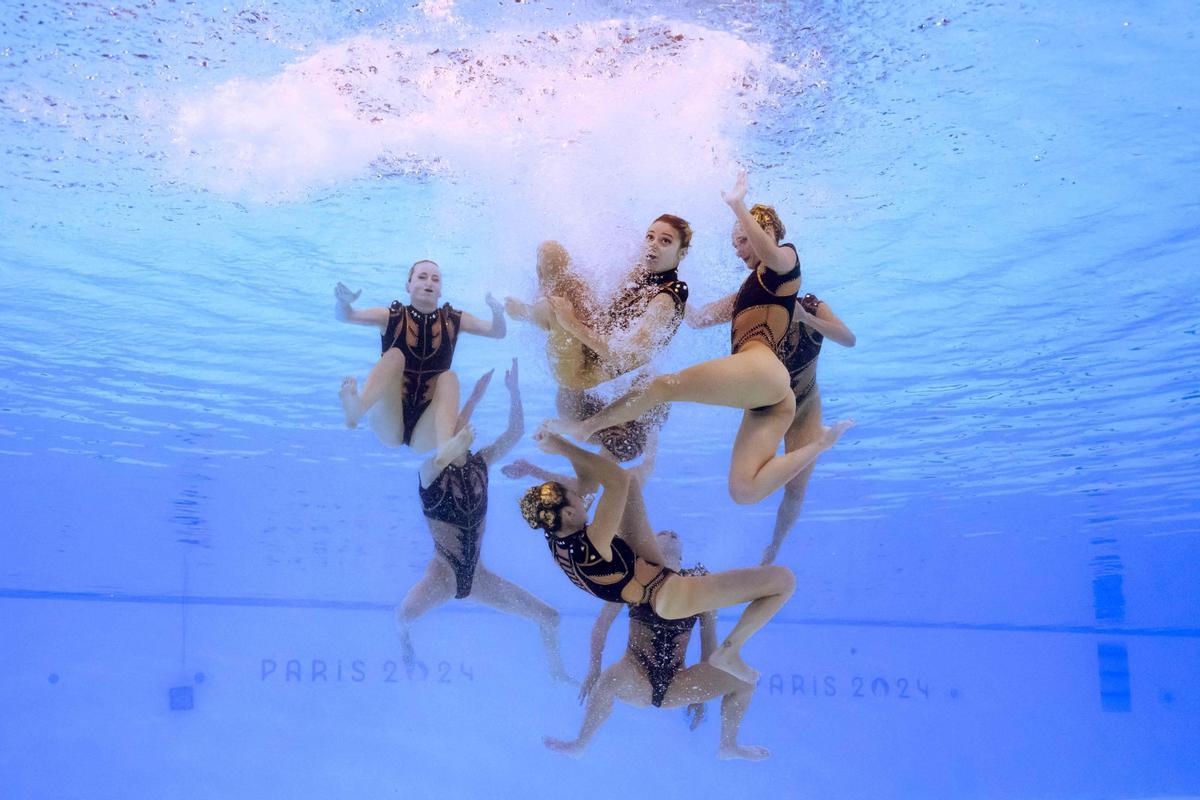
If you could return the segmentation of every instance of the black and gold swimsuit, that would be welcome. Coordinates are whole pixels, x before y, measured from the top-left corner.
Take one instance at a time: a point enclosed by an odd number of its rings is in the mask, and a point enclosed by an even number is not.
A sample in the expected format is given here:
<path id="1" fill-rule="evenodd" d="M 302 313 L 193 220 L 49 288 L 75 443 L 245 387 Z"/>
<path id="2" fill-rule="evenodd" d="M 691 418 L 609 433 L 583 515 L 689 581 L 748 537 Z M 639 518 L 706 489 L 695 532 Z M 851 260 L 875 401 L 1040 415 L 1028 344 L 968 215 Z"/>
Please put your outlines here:
<path id="1" fill-rule="evenodd" d="M 486 517 L 488 500 L 488 465 L 478 453 L 469 453 L 462 465 L 449 464 L 428 487 L 418 487 L 424 513 L 427 518 L 445 523 L 457 529 L 454 547 L 435 539 L 435 550 L 453 567 L 456 583 L 456 599 L 462 599 L 470 594 L 481 547 L 481 538 Z"/>
<path id="2" fill-rule="evenodd" d="M 664 346 L 676 333 L 683 318 L 689 291 L 687 284 L 678 278 L 678 268 L 660 272 L 640 272 L 615 296 L 608 318 L 608 332 L 627 327 L 631 322 L 644 314 L 652 301 L 660 294 L 667 294 L 673 301 L 675 309 L 660 346 Z"/>
<path id="3" fill-rule="evenodd" d="M 795 266 L 788 272 L 781 274 L 761 263 L 744 282 L 735 297 L 731 328 L 731 351 L 736 354 L 753 341 L 759 341 L 776 351 L 787 334 L 793 316 L 795 299 L 801 283 L 801 273 L 798 255 Z M 791 248 L 795 254 L 795 247 L 788 242 L 780 246 Z"/>
<path id="4" fill-rule="evenodd" d="M 802 322 L 796 321 L 788 329 L 788 334 L 781 343 L 778 351 L 780 358 L 790 372 L 792 389 L 798 406 L 812 391 L 816 384 L 816 370 L 810 368 L 818 358 L 824 338 L 823 334 Z M 796 301 L 809 313 L 815 316 L 822 301 L 810 293 Z"/>
<path id="5" fill-rule="evenodd" d="M 394 301 L 389 308 L 389 319 L 381 339 L 383 354 L 393 347 L 399 348 L 405 358 L 402 400 L 403 444 L 409 444 L 417 423 L 432 401 L 435 378 L 450 369 L 460 327 L 462 311 L 453 309 L 448 303 L 430 313 L 421 312 L 413 306 Z"/>
<path id="6" fill-rule="evenodd" d="M 668 568 L 639 559 L 634 553 L 630 545 L 619 537 L 614 537 L 611 544 L 612 560 L 605 561 L 587 537 L 587 526 L 564 537 L 559 537 L 549 532 L 545 534 L 550 551 L 556 562 L 571 581 L 583 591 L 608 602 L 626 602 L 622 595 L 624 589 L 630 582 L 639 583 L 635 579 L 635 563 L 640 561 L 659 568 L 658 573 L 642 587 L 642 596 L 635 604 L 653 604 L 658 589 L 667 578 L 676 573 Z"/>
<path id="7" fill-rule="evenodd" d="M 661 294 L 666 294 L 674 302 L 674 312 L 662 335 L 661 341 L 656 350 L 666 346 L 678 330 L 683 319 L 689 291 L 687 284 L 678 278 L 678 268 L 657 273 L 647 272 L 635 276 L 617 295 L 610 310 L 599 328 L 601 334 L 609 338 L 617 331 L 625 328 L 645 313 L 651 302 Z M 639 418 L 600 430 L 597 435 L 602 445 L 620 461 L 625 462 L 636 458 L 644 452 L 650 431 L 660 429 L 667 419 L 669 408 L 664 404 L 651 409 Z M 564 388 L 560 389 L 561 402 L 572 408 L 577 419 L 584 420 L 598 413 L 607 405 L 598 395 L 582 390 Z M 584 357 L 599 365 L 602 360 L 596 352 L 584 346 Z M 610 378 L 622 373 L 617 365 L 603 364 Z"/>
<path id="8" fill-rule="evenodd" d="M 637 663 L 652 689 L 652 704 L 657 707 L 661 706 L 676 675 L 683 668 L 688 644 L 699 615 L 678 619 L 665 619 L 656 614 L 648 603 L 629 607 L 629 635 L 627 651 Z M 708 575 L 708 571 L 701 564 L 678 573 L 684 576 Z"/>

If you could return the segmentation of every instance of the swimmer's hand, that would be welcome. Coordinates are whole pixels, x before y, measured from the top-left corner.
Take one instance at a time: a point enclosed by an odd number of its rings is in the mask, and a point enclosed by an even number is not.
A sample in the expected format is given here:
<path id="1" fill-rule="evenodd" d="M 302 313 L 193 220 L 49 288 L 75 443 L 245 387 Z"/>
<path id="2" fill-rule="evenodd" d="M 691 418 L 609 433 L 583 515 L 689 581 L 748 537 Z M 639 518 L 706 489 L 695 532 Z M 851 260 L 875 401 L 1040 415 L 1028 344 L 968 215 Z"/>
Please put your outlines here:
<path id="1" fill-rule="evenodd" d="M 799 322 L 812 327 L 811 322 L 815 319 L 815 315 L 812 314 L 805 309 L 801 302 L 797 301 L 794 305 L 793 324 Z"/>
<path id="2" fill-rule="evenodd" d="M 514 357 L 512 360 L 512 365 L 510 369 L 505 372 L 505 386 L 509 389 L 510 393 L 515 394 L 519 391 L 518 368 L 518 360 Z"/>
<path id="3" fill-rule="evenodd" d="M 747 174 L 745 170 L 741 170 L 736 178 L 734 186 L 728 193 L 723 191 L 721 192 L 722 200 L 732 207 L 744 203 L 744 199 L 747 191 Z"/>
<path id="4" fill-rule="evenodd" d="M 350 316 L 353 311 L 351 305 L 361 294 L 361 290 L 355 292 L 351 290 L 341 282 L 338 282 L 335 287 L 335 318 L 340 321 L 349 321 Z"/>
<path id="5" fill-rule="evenodd" d="M 593 664 L 581 684 L 578 698 L 581 705 L 585 703 L 586 699 L 598 681 L 601 673 L 599 666 Z"/>
<path id="6" fill-rule="evenodd" d="M 534 475 L 535 466 L 526 459 L 517 459 L 511 463 L 501 467 L 502 474 L 511 479 L 518 479 Z"/>
<path id="7" fill-rule="evenodd" d="M 339 304 L 350 305 L 358 299 L 362 292 L 362 289 L 356 292 L 349 289 L 346 285 L 339 281 L 335 287 L 335 298 Z"/>
<path id="8" fill-rule="evenodd" d="M 528 319 L 528 307 L 524 302 L 517 298 L 512 296 L 505 296 L 504 304 L 507 315 L 515 319 Z"/>
<path id="9" fill-rule="evenodd" d="M 495 369 L 493 368 L 482 375 L 477 381 L 470 395 L 464 403 L 464 408 L 470 407 L 473 408 L 483 397 L 489 385 L 494 373 Z"/>
<path id="10" fill-rule="evenodd" d="M 569 443 L 559 434 L 555 432 L 550 428 L 551 420 L 546 420 L 533 435 L 532 438 L 536 446 L 543 452 L 550 454 L 562 454 Z"/>
<path id="11" fill-rule="evenodd" d="M 504 304 L 495 298 L 491 292 L 488 292 L 485 296 L 485 301 L 494 314 L 503 314 L 505 309 Z"/>
<path id="12" fill-rule="evenodd" d="M 706 704 L 701 702 L 693 703 L 688 705 L 685 711 L 685 716 L 689 721 L 689 730 L 694 730 L 703 722 L 706 712 Z"/>

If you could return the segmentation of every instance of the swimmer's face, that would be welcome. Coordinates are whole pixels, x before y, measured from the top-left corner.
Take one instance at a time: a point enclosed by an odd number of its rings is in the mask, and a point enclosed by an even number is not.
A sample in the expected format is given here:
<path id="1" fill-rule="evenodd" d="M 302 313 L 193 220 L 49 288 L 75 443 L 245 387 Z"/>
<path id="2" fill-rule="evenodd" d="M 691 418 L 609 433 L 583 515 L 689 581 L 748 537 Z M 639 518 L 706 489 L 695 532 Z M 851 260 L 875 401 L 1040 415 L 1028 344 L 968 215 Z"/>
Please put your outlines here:
<path id="1" fill-rule="evenodd" d="M 735 224 L 732 231 L 731 238 L 732 244 L 736 252 L 737 256 L 745 262 L 749 267 L 756 259 L 750 244 L 749 238 L 740 224 Z"/>
<path id="2" fill-rule="evenodd" d="M 656 221 L 647 230 L 644 239 L 644 257 L 645 263 L 651 272 L 664 272 L 678 267 L 681 258 L 679 233 L 669 224 L 664 221 Z"/>
<path id="3" fill-rule="evenodd" d="M 673 531 L 665 530 L 660 532 L 655 536 L 666 565 L 674 569 L 678 569 L 682 559 L 682 545 L 678 534 Z"/>
<path id="4" fill-rule="evenodd" d="M 414 265 L 407 287 L 411 302 L 436 305 L 441 295 L 441 278 L 440 267 L 433 261 L 420 261 Z"/>
<path id="5" fill-rule="evenodd" d="M 588 501 L 583 497 L 573 490 L 567 489 L 565 496 L 568 503 L 561 510 L 561 533 L 572 533 L 587 525 Z"/>

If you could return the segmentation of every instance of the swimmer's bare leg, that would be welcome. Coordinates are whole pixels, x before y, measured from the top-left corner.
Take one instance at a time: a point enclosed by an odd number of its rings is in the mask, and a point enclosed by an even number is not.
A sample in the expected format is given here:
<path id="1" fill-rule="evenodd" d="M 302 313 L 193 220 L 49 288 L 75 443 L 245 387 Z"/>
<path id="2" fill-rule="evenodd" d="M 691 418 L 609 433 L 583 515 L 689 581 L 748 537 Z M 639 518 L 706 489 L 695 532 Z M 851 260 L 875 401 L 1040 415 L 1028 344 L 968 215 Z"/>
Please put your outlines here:
<path id="1" fill-rule="evenodd" d="M 419 468 L 420 486 L 425 487 L 431 485 L 450 463 L 467 454 L 474 439 L 475 432 L 473 426 L 467 423 L 437 449 L 435 453 L 424 461 Z"/>
<path id="2" fill-rule="evenodd" d="M 767 347 L 754 347 L 740 353 L 700 363 L 678 372 L 656 376 L 644 389 L 633 389 L 593 416 L 579 422 L 562 419 L 550 421 L 551 429 L 584 442 L 600 430 L 639 418 L 661 404 L 676 401 L 741 408 L 756 408 L 770 406 L 792 396 L 787 369 Z"/>
<path id="3" fill-rule="evenodd" d="M 435 377 L 431 402 L 414 427 L 409 446 L 418 453 L 426 452 L 442 445 L 454 434 L 459 412 L 459 382 L 457 374 L 451 369 Z"/>
<path id="4" fill-rule="evenodd" d="M 721 710 L 721 731 L 718 758 L 725 760 L 732 759 L 763 760 L 771 754 L 766 747 L 751 745 L 742 745 L 737 742 L 741 723 L 750 703 L 755 687 L 708 663 L 700 663 L 687 668 L 679 673 L 671 684 L 663 703 L 663 708 L 672 708 L 706 702 L 718 696 L 722 697 Z"/>
<path id="5" fill-rule="evenodd" d="M 804 468 L 790 481 L 784 486 L 784 493 L 777 511 L 776 520 L 771 541 L 764 550 L 761 563 L 765 565 L 774 563 L 781 547 L 798 520 L 811 476 L 816 465 L 811 464 Z"/>
<path id="6" fill-rule="evenodd" d="M 415 660 L 415 655 L 411 640 L 410 627 L 415 620 L 432 609 L 443 604 L 455 595 L 455 582 L 452 568 L 440 556 L 435 556 L 429 563 L 422 579 L 410 589 L 395 613 L 402 647 L 402 657 L 407 670 L 412 670 Z"/>
<path id="7" fill-rule="evenodd" d="M 785 485 L 783 497 L 778 508 L 772 540 L 765 549 L 761 564 L 770 564 L 774 562 L 783 543 L 797 522 L 815 464 L 809 464 Z M 784 452 L 792 452 L 820 436 L 822 431 L 820 402 L 816 388 L 797 412 L 797 416 L 784 437 Z"/>
<path id="8" fill-rule="evenodd" d="M 523 617 L 536 623 L 539 627 L 548 667 L 552 680 L 565 683 L 577 683 L 567 672 L 561 656 L 559 631 L 559 613 L 524 589 L 500 577 L 479 563 L 476 568 L 470 598 L 507 613 Z"/>
<path id="9" fill-rule="evenodd" d="M 548 749 L 574 757 L 580 756 L 590 743 L 598 730 L 607 720 L 611 714 L 615 698 L 619 696 L 628 701 L 644 696 L 643 702 L 634 702 L 635 705 L 647 705 L 651 689 L 627 658 L 623 657 L 603 672 L 588 696 L 584 719 L 578 736 L 572 740 L 564 740 L 544 735 L 543 742 Z"/>
<path id="10" fill-rule="evenodd" d="M 397 348 L 392 348 L 382 355 L 368 374 L 360 395 L 356 379 L 352 376 L 344 378 L 339 393 L 347 427 L 355 428 L 363 416 L 386 394 L 401 392 L 405 362 L 404 354 Z"/>
<path id="11" fill-rule="evenodd" d="M 702 576 L 673 576 L 660 586 L 654 609 L 663 618 L 677 619 L 709 611 L 750 602 L 741 617 L 722 645 L 707 659 L 708 663 L 747 683 L 756 684 L 759 674 L 741 659 L 741 649 L 745 641 L 781 609 L 794 591 L 795 579 L 792 571 L 780 566 L 761 566 L 723 571 Z"/>
<path id="12" fill-rule="evenodd" d="M 746 411 L 734 443 L 729 476 L 729 492 L 735 502 L 742 504 L 756 503 L 777 490 L 814 462 L 820 454 L 834 445 L 844 432 L 854 424 L 852 420 L 843 420 L 823 429 L 814 440 L 782 455 L 775 455 L 794 414 L 794 401 L 789 399 L 763 411 Z"/>

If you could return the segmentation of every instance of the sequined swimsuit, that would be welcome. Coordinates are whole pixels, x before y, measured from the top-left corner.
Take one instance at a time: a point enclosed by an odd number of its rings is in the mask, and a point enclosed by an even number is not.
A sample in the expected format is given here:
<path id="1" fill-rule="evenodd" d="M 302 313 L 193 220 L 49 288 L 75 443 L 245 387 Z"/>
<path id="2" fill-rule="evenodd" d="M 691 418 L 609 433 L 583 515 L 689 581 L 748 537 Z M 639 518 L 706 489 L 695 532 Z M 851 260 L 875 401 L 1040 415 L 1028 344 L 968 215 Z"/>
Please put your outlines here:
<path id="1" fill-rule="evenodd" d="M 450 368 L 460 328 L 462 312 L 451 307 L 448 303 L 430 313 L 421 312 L 411 305 L 402 305 L 398 300 L 390 305 L 388 322 L 381 339 L 382 353 L 394 347 L 399 348 L 405 358 L 402 398 L 402 442 L 409 445 L 415 426 L 432 401 L 435 379 Z"/>
<path id="2" fill-rule="evenodd" d="M 614 537 L 611 544 L 612 559 L 605 562 L 586 535 L 587 526 L 562 538 L 546 531 L 546 538 L 550 551 L 556 562 L 571 581 L 582 590 L 603 600 L 624 603 L 623 590 L 630 582 L 638 583 L 635 579 L 635 563 L 639 560 L 628 543 L 618 537 Z M 662 583 L 676 572 L 652 563 L 660 570 L 643 588 L 642 595 L 636 604 L 652 604 Z"/>
<path id="3" fill-rule="evenodd" d="M 648 603 L 629 607 L 629 636 L 627 651 L 639 665 L 652 690 L 652 704 L 657 707 L 661 706 L 676 675 L 684 666 L 685 655 L 692 631 L 700 615 L 677 619 L 665 619 L 656 614 Z M 707 575 L 708 571 L 701 564 L 678 573 L 684 576 Z"/>
<path id="4" fill-rule="evenodd" d="M 797 255 L 795 265 L 789 272 L 781 274 L 762 264 L 745 280 L 735 298 L 731 328 L 731 351 L 736 354 L 753 341 L 761 341 L 775 352 L 786 335 L 793 316 L 795 299 L 801 282 L 800 263 Z M 795 254 L 795 246 L 786 243 L 781 246 L 790 248 Z"/>
<path id="5" fill-rule="evenodd" d="M 600 329 L 602 335 L 611 336 L 614 331 L 624 329 L 645 313 L 651 302 L 661 294 L 669 296 L 675 305 L 674 312 L 663 333 L 662 339 L 656 350 L 666 346 L 678 330 L 683 319 L 689 291 L 687 284 L 678 279 L 678 269 L 655 273 L 649 272 L 640 274 L 615 297 L 612 308 Z M 621 462 L 632 460 L 643 453 L 651 430 L 660 428 L 666 421 L 669 409 L 665 404 L 652 409 L 637 419 L 603 429 L 596 434 L 601 444 Z M 583 420 L 595 415 L 607 404 L 595 393 L 564 388 L 560 392 L 560 397 L 565 404 L 572 408 L 577 418 Z M 600 356 L 585 345 L 583 354 L 597 363 L 601 361 Z M 616 367 L 606 365 L 611 376 L 615 377 L 619 374 Z"/>
<path id="6" fill-rule="evenodd" d="M 788 330 L 788 334 L 781 343 L 778 351 L 780 358 L 788 369 L 791 377 L 791 385 L 796 399 L 797 407 L 809 396 L 816 384 L 816 372 L 814 368 L 805 381 L 805 373 L 818 357 L 825 337 L 814 328 L 795 320 Z M 810 314 L 815 316 L 822 301 L 810 293 L 796 301 Z"/>
<path id="7" fill-rule="evenodd" d="M 456 583 L 456 599 L 462 599 L 470 594 L 481 547 L 481 537 L 487 513 L 488 467 L 486 461 L 478 454 L 469 452 L 463 465 L 449 464 L 428 487 L 418 487 L 424 513 L 427 518 L 456 527 L 456 547 L 452 548 L 435 539 L 435 549 L 453 567 Z"/>
<path id="8" fill-rule="evenodd" d="M 627 327 L 646 312 L 651 302 L 660 294 L 667 294 L 675 304 L 674 313 L 659 347 L 665 346 L 676 333 L 684 316 L 689 290 L 687 284 L 678 278 L 678 268 L 660 272 L 647 272 L 636 275 L 615 297 L 608 318 L 608 332 Z"/>

